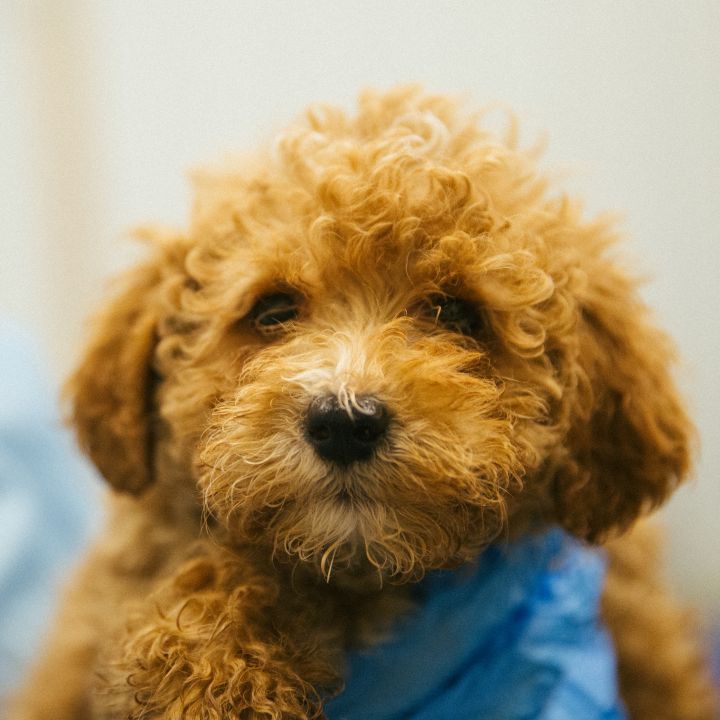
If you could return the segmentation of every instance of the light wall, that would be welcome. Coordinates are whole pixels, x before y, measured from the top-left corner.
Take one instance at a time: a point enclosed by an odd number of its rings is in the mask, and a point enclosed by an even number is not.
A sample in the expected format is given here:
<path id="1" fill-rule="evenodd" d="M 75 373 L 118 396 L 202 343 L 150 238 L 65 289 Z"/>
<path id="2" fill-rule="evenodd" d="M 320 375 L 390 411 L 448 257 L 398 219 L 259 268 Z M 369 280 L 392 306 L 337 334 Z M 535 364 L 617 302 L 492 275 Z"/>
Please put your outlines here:
<path id="1" fill-rule="evenodd" d="M 547 131 L 550 142 L 545 164 L 558 172 L 566 188 L 585 197 L 589 214 L 601 209 L 622 210 L 629 249 L 653 280 L 645 294 L 679 343 L 684 360 L 680 375 L 700 430 L 702 445 L 695 483 L 677 494 L 668 511 L 670 572 L 678 591 L 700 605 L 708 617 L 720 617 L 719 517 L 720 505 L 720 372 L 720 240 L 718 202 L 720 195 L 720 91 L 720 4 L 714 1 L 640 2 L 599 1 L 538 2 L 505 0 L 436 2 L 314 0 L 278 2 L 7 0 L 0 7 L 0 60 L 3 66 L 0 135 L 1 221 L 0 310 L 33 328 L 42 338 L 56 377 L 67 372 L 80 341 L 82 319 L 100 296 L 105 276 L 130 262 L 138 250 L 122 238 L 127 228 L 148 219 L 183 224 L 189 199 L 186 170 L 267 139 L 311 101 L 324 100 L 350 107 L 359 88 L 419 81 L 431 90 L 466 92 L 475 104 L 499 101 L 518 112 L 529 143 Z"/>

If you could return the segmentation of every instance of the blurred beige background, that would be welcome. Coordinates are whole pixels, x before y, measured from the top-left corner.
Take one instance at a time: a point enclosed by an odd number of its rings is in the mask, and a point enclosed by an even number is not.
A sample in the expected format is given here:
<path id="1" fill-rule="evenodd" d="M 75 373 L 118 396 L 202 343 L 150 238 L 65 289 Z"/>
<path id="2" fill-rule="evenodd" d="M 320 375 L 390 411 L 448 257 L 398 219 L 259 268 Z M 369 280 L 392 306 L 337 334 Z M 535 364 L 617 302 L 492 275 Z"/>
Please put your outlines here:
<path id="1" fill-rule="evenodd" d="M 586 198 L 588 211 L 621 209 L 630 250 L 652 280 L 645 294 L 680 345 L 684 361 L 680 376 L 700 430 L 702 446 L 695 483 L 680 492 L 665 513 L 669 531 L 669 576 L 680 593 L 697 604 L 708 619 L 720 620 L 720 422 L 717 416 L 720 405 L 720 204 L 720 3 L 716 0 L 527 2 L 507 0 L 435 2 L 314 0 L 251 2 L 144 0 L 4 0 L 0 7 L 0 183 L 0 313 L 31 327 L 43 342 L 54 377 L 61 378 L 70 367 L 80 342 L 83 317 L 98 302 L 106 276 L 129 263 L 139 250 L 122 237 L 128 228 L 147 219 L 182 225 L 189 200 L 186 170 L 268 139 L 311 101 L 324 100 L 351 106 L 358 88 L 419 81 L 431 90 L 467 92 L 477 105 L 498 100 L 519 113 L 528 143 L 547 131 L 550 142 L 545 165 L 562 173 L 564 187 Z"/>

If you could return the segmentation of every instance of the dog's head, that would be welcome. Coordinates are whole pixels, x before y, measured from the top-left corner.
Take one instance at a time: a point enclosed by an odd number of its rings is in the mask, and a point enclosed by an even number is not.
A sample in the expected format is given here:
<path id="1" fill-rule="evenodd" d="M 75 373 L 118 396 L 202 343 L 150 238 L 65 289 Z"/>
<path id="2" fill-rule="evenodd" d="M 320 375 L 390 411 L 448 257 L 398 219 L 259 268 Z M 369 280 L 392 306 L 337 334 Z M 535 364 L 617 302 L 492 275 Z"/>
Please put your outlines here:
<path id="1" fill-rule="evenodd" d="M 530 158 L 458 116 L 452 103 L 410 91 L 365 96 L 354 120 L 332 109 L 314 112 L 244 173 L 201 177 L 191 232 L 157 239 L 153 258 L 127 276 L 125 288 L 98 321 L 96 336 L 70 386 L 80 441 L 115 488 L 139 493 L 157 478 L 158 444 L 181 472 L 172 474 L 197 484 L 208 509 L 236 538 L 265 544 L 294 557 L 317 563 L 325 573 L 368 562 L 387 575 L 410 579 L 426 569 L 468 559 L 513 522 L 554 522 L 589 540 L 629 524 L 640 512 L 661 502 L 687 470 L 689 424 L 668 373 L 672 353 L 664 336 L 652 327 L 634 284 L 607 255 L 614 238 L 606 224 L 583 222 L 576 207 L 564 198 L 549 198 Z"/>

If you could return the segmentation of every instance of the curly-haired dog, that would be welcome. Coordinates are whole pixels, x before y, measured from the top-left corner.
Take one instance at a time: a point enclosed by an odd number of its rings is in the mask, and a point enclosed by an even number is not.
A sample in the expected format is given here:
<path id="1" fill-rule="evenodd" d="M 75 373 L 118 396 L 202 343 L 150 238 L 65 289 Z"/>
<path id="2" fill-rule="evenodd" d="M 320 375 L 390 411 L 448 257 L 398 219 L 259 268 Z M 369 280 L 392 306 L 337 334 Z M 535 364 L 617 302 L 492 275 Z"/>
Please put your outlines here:
<path id="1" fill-rule="evenodd" d="M 493 541 L 556 525 L 590 544 L 631 527 L 642 513 L 662 503 L 688 471 L 689 422 L 668 372 L 673 353 L 665 336 L 654 328 L 632 281 L 611 257 L 614 233 L 605 221 L 585 221 L 575 203 L 549 195 L 530 155 L 496 139 L 446 99 L 403 90 L 363 96 L 357 118 L 323 107 L 283 134 L 273 150 L 235 170 L 199 176 L 191 228 L 185 234 L 148 230 L 153 255 L 124 278 L 124 286 L 96 321 L 94 337 L 69 387 L 79 441 L 113 488 L 109 526 L 71 586 L 49 647 L 17 705 L 19 718 L 306 718 L 323 716 L 323 700 L 341 689 L 346 648 L 371 641 L 409 607 L 408 591 L 427 571 L 470 563 Z M 616 645 L 621 693 L 633 719 L 707 719 L 713 717 L 712 691 L 682 614 L 659 587 L 652 539 L 636 531 L 612 542 L 602 611 Z"/>

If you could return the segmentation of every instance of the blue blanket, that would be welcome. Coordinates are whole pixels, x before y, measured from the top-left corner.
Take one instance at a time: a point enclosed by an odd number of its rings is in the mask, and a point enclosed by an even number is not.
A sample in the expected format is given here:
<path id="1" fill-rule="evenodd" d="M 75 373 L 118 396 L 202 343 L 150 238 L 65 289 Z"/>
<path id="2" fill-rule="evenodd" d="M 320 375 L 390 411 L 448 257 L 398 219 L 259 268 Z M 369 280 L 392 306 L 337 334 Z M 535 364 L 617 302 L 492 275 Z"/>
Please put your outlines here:
<path id="1" fill-rule="evenodd" d="M 79 458 L 55 411 L 57 390 L 46 381 L 40 351 L 27 333 L 0 320 L 0 695 L 6 694 L 19 678 L 25 665 L 35 652 L 54 605 L 57 586 L 79 548 L 84 544 L 99 512 L 97 493 L 90 480 L 91 471 Z"/>
<path id="2" fill-rule="evenodd" d="M 432 573 L 417 587 L 418 610 L 398 623 L 392 640 L 368 650 L 350 655 L 346 691 L 326 704 L 328 720 L 620 720 L 626 717 L 617 693 L 614 650 L 599 618 L 599 601 L 605 567 L 602 555 L 555 529 L 507 545 L 488 548 L 474 566 L 457 571 Z"/>

